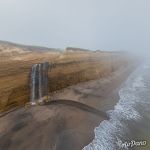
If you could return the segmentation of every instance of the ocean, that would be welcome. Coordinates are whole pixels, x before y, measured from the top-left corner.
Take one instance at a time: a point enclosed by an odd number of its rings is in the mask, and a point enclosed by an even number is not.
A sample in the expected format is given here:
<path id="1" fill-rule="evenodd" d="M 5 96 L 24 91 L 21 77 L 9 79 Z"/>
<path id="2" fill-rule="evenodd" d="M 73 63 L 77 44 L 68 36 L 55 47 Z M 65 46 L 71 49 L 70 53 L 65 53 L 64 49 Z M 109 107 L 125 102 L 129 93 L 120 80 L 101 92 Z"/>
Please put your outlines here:
<path id="1" fill-rule="evenodd" d="M 120 98 L 118 102 L 114 107 L 114 110 L 110 110 L 106 113 L 109 115 L 109 120 L 105 120 L 101 122 L 99 126 L 95 128 L 94 133 L 95 133 L 95 137 L 91 143 L 82 149 L 85 150 L 150 150 L 150 61 L 146 61 L 135 70 L 128 78 L 121 89 L 120 88 L 119 94 Z"/>

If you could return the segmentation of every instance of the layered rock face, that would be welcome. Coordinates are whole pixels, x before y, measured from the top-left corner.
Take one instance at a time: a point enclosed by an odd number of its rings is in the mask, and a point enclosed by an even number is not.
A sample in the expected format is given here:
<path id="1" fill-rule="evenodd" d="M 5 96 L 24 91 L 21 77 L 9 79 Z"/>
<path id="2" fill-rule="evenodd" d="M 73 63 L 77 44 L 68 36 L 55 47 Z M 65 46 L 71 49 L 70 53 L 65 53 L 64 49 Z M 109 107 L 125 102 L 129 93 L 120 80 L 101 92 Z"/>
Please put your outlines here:
<path id="1" fill-rule="evenodd" d="M 23 46 L 17 46 L 19 45 L 8 43 L 10 44 L 0 42 L 0 113 L 3 112 L 8 111 L 14 108 L 23 106 L 27 103 L 35 104 L 42 101 L 47 99 L 48 92 L 49 94 L 49 100 L 55 92 L 65 88 L 79 83 L 106 77 L 110 76 L 114 72 L 131 64 L 132 60 L 126 55 L 122 53 L 114 52 L 103 52 L 99 51 L 97 52 L 91 51 L 87 51 L 81 52 L 81 49 L 76 49 L 72 52 L 63 51 L 47 49 L 46 50 L 39 47 Z M 50 67 L 47 62 L 51 63 Z"/>
<path id="2" fill-rule="evenodd" d="M 45 62 L 53 62 L 60 54 L 59 55 L 59 50 L 52 49 L 39 47 L 35 46 L 27 46 L 16 44 L 15 44 L 8 42 L 4 42 L 0 41 L 0 113 L 3 112 L 8 111 L 15 108 L 23 106 L 27 103 L 29 103 L 31 98 L 30 95 L 31 95 L 30 84 L 30 75 L 31 69 L 34 64 L 41 64 Z"/>

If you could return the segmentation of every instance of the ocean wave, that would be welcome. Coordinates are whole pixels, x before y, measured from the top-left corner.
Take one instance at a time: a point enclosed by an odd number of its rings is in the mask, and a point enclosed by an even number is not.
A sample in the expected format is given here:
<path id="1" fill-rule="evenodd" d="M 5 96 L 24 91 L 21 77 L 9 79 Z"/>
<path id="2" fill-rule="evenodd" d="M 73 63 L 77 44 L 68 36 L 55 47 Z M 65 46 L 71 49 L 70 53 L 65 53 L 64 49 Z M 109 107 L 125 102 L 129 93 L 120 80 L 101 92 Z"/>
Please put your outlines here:
<path id="1" fill-rule="evenodd" d="M 139 69 L 137 69 L 128 79 L 125 83 L 124 87 L 119 91 L 119 95 L 120 97 L 119 101 L 114 108 L 114 110 L 111 110 L 107 112 L 109 116 L 109 118 L 111 119 L 102 121 L 99 126 L 95 128 L 94 133 L 95 131 L 95 137 L 93 141 L 90 144 L 83 148 L 83 150 L 107 150 L 122 149 L 119 147 L 121 146 L 117 144 L 120 142 L 123 142 L 120 140 L 124 137 L 123 136 L 127 130 L 127 127 L 124 122 L 129 120 L 133 120 L 137 121 L 137 120 L 141 119 L 141 117 L 140 113 L 136 110 L 136 106 L 137 102 L 140 102 L 140 99 L 138 93 L 146 88 L 146 87 L 143 80 L 142 74 L 139 74 L 139 70 L 142 71 Z M 125 148 L 123 149 L 127 149 L 129 148 Z"/>

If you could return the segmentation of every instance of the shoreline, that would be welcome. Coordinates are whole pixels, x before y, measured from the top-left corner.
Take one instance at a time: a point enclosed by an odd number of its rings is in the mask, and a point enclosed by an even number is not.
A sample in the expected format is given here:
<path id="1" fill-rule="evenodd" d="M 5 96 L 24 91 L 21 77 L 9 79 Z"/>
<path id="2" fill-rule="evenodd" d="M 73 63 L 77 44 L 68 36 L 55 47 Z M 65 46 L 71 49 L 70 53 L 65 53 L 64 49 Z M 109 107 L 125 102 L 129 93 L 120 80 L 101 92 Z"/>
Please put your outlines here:
<path id="1" fill-rule="evenodd" d="M 75 101 L 80 102 L 84 104 L 88 105 L 95 108 L 106 112 L 108 110 L 113 109 L 113 108 L 118 101 L 119 99 L 119 93 L 118 93 L 120 89 L 128 77 L 135 69 L 135 67 L 129 67 L 125 69 L 123 68 L 121 68 L 115 72 L 110 75 L 106 78 L 99 79 L 77 84 L 66 88 L 57 92 L 52 95 L 50 100 L 63 99 L 69 99 Z M 109 102 L 111 104 L 109 107 Z M 111 103 L 109 100 L 111 99 Z M 104 102 L 108 102 L 107 104 Z M 105 106 L 105 107 L 102 106 L 106 105 Z"/>
<path id="2" fill-rule="evenodd" d="M 43 149 L 45 150 L 49 149 L 62 150 L 75 150 L 82 149 L 92 141 L 94 137 L 94 128 L 99 125 L 102 121 L 106 119 L 105 117 L 96 116 L 90 113 L 72 106 L 66 106 L 61 103 L 58 107 L 57 105 L 51 106 L 53 105 L 48 106 L 48 105 L 32 107 L 28 108 L 29 109 L 22 108 L 4 116 L 0 120 L 3 124 L 0 124 L 0 148 L 5 149 L 9 149 L 14 150 L 25 149 L 27 145 L 29 150 L 35 149 L 39 150 Z M 83 83 L 78 84 L 67 88 L 60 92 L 53 95 L 52 99 L 67 99 L 82 103 L 99 110 L 105 112 L 113 108 L 117 102 L 119 98 L 118 92 L 120 88 L 131 72 L 134 70 L 132 66 L 125 69 L 123 68 L 114 73 L 106 79 L 95 80 Z M 18 144 L 17 140 L 22 141 Z M 28 139 L 29 134 L 30 134 L 30 138 Z"/>

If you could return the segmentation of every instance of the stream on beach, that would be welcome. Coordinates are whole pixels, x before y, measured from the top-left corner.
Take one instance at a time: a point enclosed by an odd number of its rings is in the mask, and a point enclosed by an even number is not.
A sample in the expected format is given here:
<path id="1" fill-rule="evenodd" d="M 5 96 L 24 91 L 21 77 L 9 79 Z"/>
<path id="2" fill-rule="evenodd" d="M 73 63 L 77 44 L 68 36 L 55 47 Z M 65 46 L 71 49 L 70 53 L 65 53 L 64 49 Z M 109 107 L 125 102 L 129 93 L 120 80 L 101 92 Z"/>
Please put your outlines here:
<path id="1" fill-rule="evenodd" d="M 82 149 L 85 150 L 131 150 L 129 149 L 136 150 L 150 150 L 150 61 L 146 61 L 135 70 L 128 78 L 121 89 L 120 88 L 119 94 L 120 98 L 118 102 L 114 107 L 114 110 L 110 110 L 107 112 L 110 118 L 109 120 L 105 120 L 101 122 L 99 126 L 95 128 L 94 133 L 95 133 L 95 137 L 91 143 Z"/>

